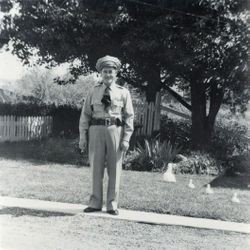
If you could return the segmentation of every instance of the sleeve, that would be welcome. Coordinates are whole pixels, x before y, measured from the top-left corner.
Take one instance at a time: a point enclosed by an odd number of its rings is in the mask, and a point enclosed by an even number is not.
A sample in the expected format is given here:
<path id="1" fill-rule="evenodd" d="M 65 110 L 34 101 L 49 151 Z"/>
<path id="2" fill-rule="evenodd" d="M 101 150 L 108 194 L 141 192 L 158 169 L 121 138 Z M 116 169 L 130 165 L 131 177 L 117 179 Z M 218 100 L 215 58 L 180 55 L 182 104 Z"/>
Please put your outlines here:
<path id="1" fill-rule="evenodd" d="M 134 111 L 131 96 L 129 91 L 127 90 L 126 92 L 124 106 L 124 129 L 123 140 L 129 142 L 130 139 L 134 130 Z"/>
<path id="2" fill-rule="evenodd" d="M 91 103 L 92 95 L 93 94 L 92 91 L 90 91 L 87 96 L 84 102 L 84 104 L 81 113 L 79 122 L 79 126 L 80 142 L 84 135 L 85 137 L 89 128 L 89 125 L 92 115 Z"/>

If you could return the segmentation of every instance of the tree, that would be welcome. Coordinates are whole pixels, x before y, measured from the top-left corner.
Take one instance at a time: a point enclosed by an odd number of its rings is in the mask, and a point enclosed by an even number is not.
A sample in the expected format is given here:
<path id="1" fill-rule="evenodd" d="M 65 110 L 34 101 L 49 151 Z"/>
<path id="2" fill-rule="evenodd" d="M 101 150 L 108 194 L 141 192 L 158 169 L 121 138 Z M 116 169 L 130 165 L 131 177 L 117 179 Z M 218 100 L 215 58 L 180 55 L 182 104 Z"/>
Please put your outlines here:
<path id="1" fill-rule="evenodd" d="M 72 67 L 72 73 L 74 77 L 93 69 L 97 58 L 106 54 L 110 54 L 120 57 L 124 63 L 121 76 L 131 84 L 145 91 L 148 102 L 154 102 L 157 91 L 165 88 L 173 94 L 171 86 L 175 85 L 190 92 L 191 105 L 175 93 L 176 97 L 192 112 L 192 141 L 195 148 L 204 148 L 208 145 L 213 133 L 215 121 L 225 93 L 232 90 L 235 95 L 241 96 L 244 91 L 244 102 L 250 98 L 247 83 L 248 67 L 249 27 L 247 20 L 247 0 L 215 0 L 177 1 L 129 0 L 124 1 L 70 0 L 47 0 L 28 1 L 14 0 L 20 5 L 20 15 L 13 18 L 7 16 L 4 23 L 2 44 L 6 44 L 9 40 L 13 41 L 14 51 L 25 63 L 29 62 L 31 48 L 39 48 L 40 63 L 44 62 L 52 64 L 66 62 L 72 62 L 77 58 L 83 63 L 78 67 Z"/>
<path id="2" fill-rule="evenodd" d="M 63 85 L 55 84 L 56 77 L 55 73 L 48 69 L 35 68 L 24 75 L 21 79 L 16 82 L 14 90 L 18 94 L 22 96 L 26 96 L 33 97 L 33 100 L 36 100 L 37 104 L 47 105 L 64 106 L 72 107 L 80 109 L 83 104 L 83 99 L 85 99 L 89 91 L 94 85 L 97 82 L 95 74 L 91 74 L 86 76 L 81 76 L 76 80 L 75 84 L 68 83 L 67 85 Z M 63 77 L 60 81 L 65 81 L 71 77 L 66 71 Z"/>

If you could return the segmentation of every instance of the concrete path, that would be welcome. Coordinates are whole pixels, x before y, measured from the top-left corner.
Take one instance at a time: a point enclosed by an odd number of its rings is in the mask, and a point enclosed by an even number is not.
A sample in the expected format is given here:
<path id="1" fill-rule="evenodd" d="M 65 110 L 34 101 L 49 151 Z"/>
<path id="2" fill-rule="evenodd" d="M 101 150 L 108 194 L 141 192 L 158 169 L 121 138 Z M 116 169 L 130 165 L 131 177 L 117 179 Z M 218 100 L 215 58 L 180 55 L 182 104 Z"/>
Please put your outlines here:
<path id="1" fill-rule="evenodd" d="M 230 222 L 226 221 L 222 221 L 210 219 L 206 219 L 190 217 L 179 216 L 153 213 L 119 209 L 119 216 L 113 216 L 106 213 L 104 208 L 102 212 L 91 213 L 87 213 L 86 215 L 98 217 L 103 217 L 115 219 L 132 221 L 136 222 L 153 224 L 170 225 L 177 225 L 186 227 L 190 227 L 208 229 L 231 231 L 250 234 L 250 224 Z M 0 206 L 5 207 L 14 207 L 37 210 L 55 212 L 69 214 L 74 214 L 83 213 L 83 209 L 87 207 L 85 205 L 56 202 L 47 201 L 32 199 L 15 198 L 3 196 L 0 196 Z"/>

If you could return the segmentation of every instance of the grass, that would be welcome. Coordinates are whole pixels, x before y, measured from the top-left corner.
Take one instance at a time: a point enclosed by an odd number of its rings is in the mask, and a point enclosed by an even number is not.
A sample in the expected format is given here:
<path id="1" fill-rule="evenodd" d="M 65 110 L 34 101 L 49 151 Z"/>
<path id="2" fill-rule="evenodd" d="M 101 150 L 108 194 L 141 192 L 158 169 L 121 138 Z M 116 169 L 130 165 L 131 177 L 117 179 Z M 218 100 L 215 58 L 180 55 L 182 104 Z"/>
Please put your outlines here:
<path id="1" fill-rule="evenodd" d="M 88 216 L 83 214 L 79 214 L 72 216 L 48 214 L 47 212 L 34 211 L 14 208 L 16 209 L 6 209 L 0 217 L 2 227 L 0 249 L 17 249 L 21 250 L 32 249 L 70 249 L 74 250 L 79 249 L 154 249 L 204 249 L 208 250 L 233 249 L 249 249 L 249 236 L 245 234 L 241 234 L 232 232 L 225 232 L 213 230 L 208 230 L 188 228 L 177 226 L 171 226 L 151 225 L 119 220 L 112 220 L 105 218 L 97 218 Z"/>
<path id="2" fill-rule="evenodd" d="M 242 177 L 224 177 L 221 182 L 231 183 L 231 186 L 222 187 L 217 184 L 214 188 L 215 194 L 209 196 L 205 192 L 205 185 L 212 182 L 217 178 L 213 176 L 176 175 L 177 183 L 173 184 L 164 182 L 162 176 L 158 173 L 141 172 L 131 171 L 123 171 L 120 190 L 120 207 L 127 209 L 156 212 L 161 213 L 216 219 L 239 222 L 250 222 L 250 193 L 248 187 L 234 188 L 234 183 L 242 183 Z M 77 203 L 87 204 L 90 193 L 90 170 L 88 167 L 78 168 L 74 165 L 48 163 L 36 161 L 11 160 L 2 158 L 0 161 L 0 194 L 14 197 L 33 198 L 54 201 Z M 240 204 L 231 203 L 231 199 L 234 192 L 237 192 L 241 202 Z M 191 177 L 197 189 L 192 190 L 186 187 Z M 245 176 L 244 183 L 250 183 L 249 176 Z M 106 191 L 107 181 L 106 175 L 104 185 Z"/>

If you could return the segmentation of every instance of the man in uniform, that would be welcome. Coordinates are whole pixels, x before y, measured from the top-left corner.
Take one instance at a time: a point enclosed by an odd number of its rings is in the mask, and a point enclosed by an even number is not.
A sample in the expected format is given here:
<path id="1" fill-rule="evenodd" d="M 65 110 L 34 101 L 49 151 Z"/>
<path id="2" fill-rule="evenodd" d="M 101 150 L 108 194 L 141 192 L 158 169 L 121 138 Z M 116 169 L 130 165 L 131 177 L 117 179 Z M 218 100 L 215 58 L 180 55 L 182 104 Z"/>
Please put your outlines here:
<path id="1" fill-rule="evenodd" d="M 129 141 L 134 129 L 133 126 L 134 114 L 130 92 L 125 88 L 116 84 L 116 75 L 122 65 L 118 58 L 110 56 L 106 56 L 99 59 L 96 64 L 96 69 L 101 75 L 102 81 L 93 88 L 88 95 L 85 101 L 81 114 L 79 125 L 80 136 L 79 147 L 82 151 L 86 149 L 87 145 L 87 139 L 88 137 L 89 160 L 92 173 L 92 193 L 90 197 L 89 206 L 83 212 L 93 212 L 102 210 L 103 200 L 103 181 L 105 162 L 106 162 L 108 177 L 107 204 L 107 212 L 113 215 L 118 215 L 118 211 L 117 207 L 118 201 L 120 180 L 123 156 L 129 147 Z"/>

